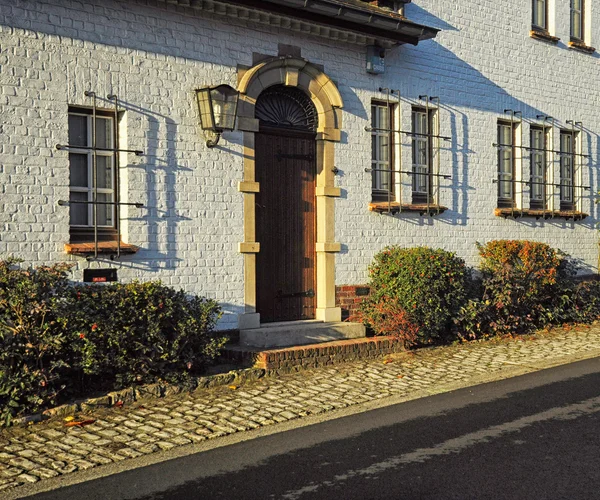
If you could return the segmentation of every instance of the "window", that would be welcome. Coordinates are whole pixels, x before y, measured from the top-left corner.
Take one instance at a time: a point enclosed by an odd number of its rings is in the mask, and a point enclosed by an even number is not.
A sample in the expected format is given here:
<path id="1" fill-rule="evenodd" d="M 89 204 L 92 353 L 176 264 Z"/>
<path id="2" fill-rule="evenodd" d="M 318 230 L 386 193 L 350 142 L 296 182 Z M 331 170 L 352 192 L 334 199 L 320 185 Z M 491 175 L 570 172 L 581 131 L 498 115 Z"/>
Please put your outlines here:
<path id="1" fill-rule="evenodd" d="M 517 123 L 499 121 L 497 133 L 498 137 L 498 207 L 503 208 L 513 208 L 515 205 L 515 140 Z"/>
<path id="2" fill-rule="evenodd" d="M 533 0 L 532 7 L 532 25 L 537 28 L 546 31 L 548 27 L 547 22 L 547 0 Z"/>
<path id="3" fill-rule="evenodd" d="M 547 152 L 550 129 L 542 127 L 531 127 L 530 131 L 531 159 L 530 184 L 530 209 L 547 209 Z"/>
<path id="4" fill-rule="evenodd" d="M 432 192 L 433 185 L 432 178 L 432 160 L 433 152 L 431 136 L 434 126 L 434 111 L 429 109 L 429 115 L 427 110 L 422 108 L 413 108 L 412 113 L 412 168 L 413 176 L 412 197 L 413 203 L 431 203 L 433 199 Z"/>
<path id="5" fill-rule="evenodd" d="M 560 189 L 560 210 L 575 210 L 575 156 L 577 148 L 577 132 L 566 130 L 560 131 L 560 177 L 559 181 Z"/>
<path id="6" fill-rule="evenodd" d="M 71 242 L 79 242 L 93 240 L 95 222 L 97 222 L 99 240 L 112 240 L 116 238 L 115 219 L 115 179 L 114 156 L 115 130 L 113 114 L 97 111 L 95 125 L 90 111 L 73 107 L 69 112 L 68 126 L 69 130 L 70 211 Z M 93 145 L 101 150 L 92 151 Z M 97 170 L 94 175 L 94 164 Z M 100 204 L 93 204 L 94 200 Z"/>
<path id="7" fill-rule="evenodd" d="M 392 121 L 393 117 L 391 111 L 394 108 L 388 107 L 387 103 L 372 103 L 371 107 L 372 147 L 372 195 L 373 201 L 383 201 L 394 200 L 393 177 L 392 168 L 393 164 L 392 159 L 392 144 L 390 139 L 391 135 L 390 131 L 393 127 Z"/>
<path id="8" fill-rule="evenodd" d="M 583 26 L 584 18 L 583 14 L 584 4 L 584 0 L 571 0 L 571 39 L 578 41 L 583 41 L 584 35 L 584 24 Z"/>

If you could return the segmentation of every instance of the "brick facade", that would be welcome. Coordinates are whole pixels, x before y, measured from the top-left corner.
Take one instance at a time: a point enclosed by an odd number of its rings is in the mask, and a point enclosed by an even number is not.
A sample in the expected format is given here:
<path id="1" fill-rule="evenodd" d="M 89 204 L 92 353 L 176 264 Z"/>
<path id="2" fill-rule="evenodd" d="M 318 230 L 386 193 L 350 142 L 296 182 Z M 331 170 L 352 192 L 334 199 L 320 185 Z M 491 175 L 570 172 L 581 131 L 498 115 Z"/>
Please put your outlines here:
<path id="1" fill-rule="evenodd" d="M 475 243 L 501 238 L 528 239 L 548 243 L 580 259 L 587 273 L 597 272 L 597 152 L 600 145 L 600 74 L 595 56 L 569 47 L 569 1 L 550 2 L 549 32 L 563 41 L 556 44 L 530 37 L 532 2 L 442 2 L 435 0 L 415 0 L 404 8 L 408 19 L 441 29 L 436 39 L 387 50 L 385 75 L 370 75 L 365 70 L 365 46 L 349 43 L 336 43 L 325 38 L 157 0 L 24 0 L 19 2 L 0 0 L 0 126 L 3 139 L 0 149 L 0 258 L 11 254 L 35 265 L 68 260 L 74 263 L 73 280 L 81 280 L 84 267 L 117 267 L 120 280 L 160 278 L 164 283 L 218 300 L 226 311 L 218 327 L 235 330 L 244 307 L 244 260 L 237 247 L 244 240 L 243 197 L 236 187 L 243 179 L 244 135 L 239 131 L 224 134 L 218 147 L 208 149 L 200 132 L 194 88 L 225 83 L 236 86 L 239 67 L 248 67 L 263 56 L 278 56 L 281 45 L 295 48 L 303 58 L 320 67 L 336 84 L 343 100 L 341 141 L 335 143 L 336 183 L 342 194 L 335 201 L 335 239 L 342 247 L 334 259 L 339 304 L 351 314 L 357 299 L 342 284 L 367 282 L 367 267 L 375 254 L 387 245 L 440 247 L 457 253 L 471 265 L 478 263 Z M 123 215 L 124 241 L 140 250 L 117 261 L 90 262 L 64 252 L 69 239 L 69 209 L 57 203 L 69 197 L 68 153 L 54 147 L 68 142 L 68 106 L 89 106 L 86 90 L 94 90 L 105 105 L 107 94 L 118 94 L 124 108 L 118 127 L 123 146 L 144 151 L 144 157 L 129 155 L 122 162 L 122 200 L 144 203 L 145 209 L 127 208 Z M 582 221 L 529 217 L 507 218 L 495 215 L 497 184 L 496 128 L 506 109 L 521 111 L 523 144 L 529 144 L 529 132 L 540 114 L 555 118 L 554 134 L 569 127 L 567 120 L 582 121 L 582 152 L 593 154 L 580 165 L 580 184 L 592 188 L 582 193 L 580 210 L 590 215 Z M 402 98 L 395 112 L 399 129 L 411 130 L 411 108 L 423 105 L 420 95 L 439 96 L 440 134 L 450 138 L 439 151 L 440 173 L 452 177 L 440 180 L 440 204 L 448 209 L 432 218 L 414 212 L 389 215 L 368 211 L 371 198 L 371 166 L 370 107 L 372 100 L 385 98 L 379 87 L 399 88 Z M 600 44 L 600 7 L 588 1 L 586 44 Z M 397 133 L 396 170 L 411 169 L 411 137 Z M 410 199 L 411 176 L 398 175 L 397 198 Z M 523 182 L 529 179 L 528 151 L 522 150 Z M 529 205 L 529 188 L 523 184 L 522 205 Z M 557 180 L 559 166 L 555 157 L 550 169 Z"/>

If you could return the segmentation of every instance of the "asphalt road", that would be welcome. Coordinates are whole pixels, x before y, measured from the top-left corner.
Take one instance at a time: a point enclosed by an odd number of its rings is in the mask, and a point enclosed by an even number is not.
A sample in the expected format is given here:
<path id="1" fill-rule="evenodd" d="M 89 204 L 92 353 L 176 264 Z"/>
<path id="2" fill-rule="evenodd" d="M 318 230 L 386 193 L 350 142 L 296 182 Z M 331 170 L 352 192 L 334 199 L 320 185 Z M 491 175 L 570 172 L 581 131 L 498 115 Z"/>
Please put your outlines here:
<path id="1" fill-rule="evenodd" d="M 600 357 L 514 378 L 408 402 L 231 445 L 83 483 L 31 497 L 37 499 L 201 499 L 287 499 L 539 499 L 599 499 L 600 493 Z"/>

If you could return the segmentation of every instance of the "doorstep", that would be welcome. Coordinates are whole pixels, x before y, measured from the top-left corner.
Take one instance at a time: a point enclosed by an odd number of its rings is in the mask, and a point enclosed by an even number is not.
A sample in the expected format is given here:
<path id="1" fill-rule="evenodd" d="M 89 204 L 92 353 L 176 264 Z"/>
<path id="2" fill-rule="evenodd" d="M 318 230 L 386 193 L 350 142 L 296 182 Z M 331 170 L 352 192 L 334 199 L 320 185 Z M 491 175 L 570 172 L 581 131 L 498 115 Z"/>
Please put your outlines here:
<path id="1" fill-rule="evenodd" d="M 228 360 L 256 368 L 268 370 L 295 371 L 302 369 L 317 368 L 352 361 L 382 357 L 391 354 L 405 351 L 404 343 L 396 337 L 390 336 L 376 336 L 339 340 L 306 345 L 300 345 L 269 349 L 240 345 L 232 345 L 226 346 L 223 352 L 223 357 Z"/>
<path id="2" fill-rule="evenodd" d="M 360 323 L 344 322 L 326 322 L 309 320 L 307 321 L 294 321 L 262 324 L 260 328 L 240 330 L 240 345 L 256 348 L 268 349 L 304 345 L 308 345 L 338 340 L 363 338 L 367 335 L 364 325 Z"/>

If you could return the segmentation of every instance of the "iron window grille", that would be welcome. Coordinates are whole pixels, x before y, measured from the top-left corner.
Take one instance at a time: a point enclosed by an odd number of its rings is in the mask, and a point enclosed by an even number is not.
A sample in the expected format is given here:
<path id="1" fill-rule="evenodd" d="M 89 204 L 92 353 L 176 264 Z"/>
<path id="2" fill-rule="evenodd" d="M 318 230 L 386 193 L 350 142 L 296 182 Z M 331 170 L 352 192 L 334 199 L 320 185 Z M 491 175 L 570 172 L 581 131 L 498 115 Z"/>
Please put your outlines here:
<path id="1" fill-rule="evenodd" d="M 372 184 L 372 197 L 373 201 L 382 201 L 395 200 L 394 190 L 393 151 L 394 136 L 388 132 L 393 128 L 393 118 L 394 106 L 390 104 L 378 102 L 371 103 L 371 126 L 372 158 L 371 162 Z"/>
<path id="2" fill-rule="evenodd" d="M 579 170 L 577 162 L 577 156 L 579 132 L 575 130 L 573 123 L 571 130 L 560 130 L 560 161 L 559 180 L 560 210 L 576 210 L 576 176 Z"/>
<path id="3" fill-rule="evenodd" d="M 376 162 L 372 161 L 372 168 L 366 168 L 365 172 L 372 174 L 372 185 L 375 186 L 376 173 L 389 174 L 391 188 L 387 193 L 387 213 L 399 213 L 403 211 L 403 207 L 429 216 L 438 214 L 445 210 L 439 203 L 439 188 L 432 191 L 432 181 L 423 183 L 425 195 L 422 202 L 416 210 L 403 204 L 402 193 L 402 184 L 401 173 L 410 176 L 412 185 L 415 186 L 413 178 L 424 173 L 413 170 L 402 170 L 402 155 L 399 150 L 399 169 L 395 171 L 390 160 L 387 165 L 376 166 Z M 429 146 L 429 178 L 435 178 L 452 179 L 450 175 L 440 173 L 440 160 L 439 149 L 440 140 L 451 141 L 451 137 L 440 135 L 439 120 L 435 120 L 435 128 L 428 127 L 424 132 L 401 130 L 394 127 L 393 120 L 389 120 L 389 127 L 376 127 L 373 121 L 370 127 L 365 127 L 366 131 L 371 133 L 373 148 L 375 133 L 387 134 L 388 138 L 386 144 L 392 146 L 397 143 L 393 140 L 396 134 L 403 134 L 413 138 L 424 138 Z M 399 90 L 384 88 L 379 88 L 380 92 L 386 92 L 387 116 L 393 116 L 392 110 L 401 103 L 401 96 Z M 419 99 L 424 102 L 427 116 L 440 107 L 439 98 L 420 94 Z M 398 201 L 394 202 L 391 195 L 396 185 L 399 185 L 398 194 Z M 397 145 L 399 149 L 403 146 L 402 141 L 398 140 Z M 401 123 L 400 110 L 398 106 L 399 120 Z M 435 162 L 430 161 L 433 157 L 437 158 Z M 392 98 L 398 99 L 394 102 L 390 102 Z"/>
<path id="4" fill-rule="evenodd" d="M 522 146 L 517 140 L 519 136 L 515 132 L 515 126 L 520 123 L 520 111 L 504 110 L 505 114 L 510 113 L 511 121 L 498 120 L 498 143 L 491 144 L 498 150 L 498 176 L 492 181 L 498 184 L 498 208 L 511 208 L 510 212 L 502 212 L 498 215 L 515 217 L 527 214 L 538 217 L 551 218 L 557 216 L 569 218 L 580 218 L 586 214 L 575 212 L 582 199 L 582 190 L 590 190 L 591 186 L 586 186 L 576 183 L 577 176 L 580 175 L 580 163 L 582 158 L 589 158 L 589 155 L 580 153 L 579 133 L 583 130 L 582 122 L 566 121 L 572 128 L 561 130 L 559 149 L 555 151 L 553 138 L 554 118 L 540 114 L 535 119 L 542 120 L 544 124 L 531 126 L 531 146 Z M 529 186 L 532 213 L 522 210 L 523 202 L 523 189 L 519 188 L 521 198 L 519 208 L 517 208 L 515 192 L 518 186 Z M 531 169 L 529 179 L 524 181 L 522 163 L 517 155 L 518 150 L 525 150 L 531 153 Z M 555 156 L 559 157 L 559 182 L 554 182 L 553 165 Z M 558 193 L 559 211 L 556 211 L 555 198 Z M 519 121 L 515 121 L 515 116 L 519 116 Z M 518 162 L 520 169 L 516 168 Z"/>
<path id="5" fill-rule="evenodd" d="M 70 186 L 69 200 L 58 200 L 59 206 L 69 206 L 71 243 L 94 242 L 94 258 L 98 257 L 98 243 L 102 241 L 116 241 L 116 257 L 121 255 L 121 207 L 125 205 L 141 208 L 142 203 L 125 203 L 120 201 L 119 153 L 133 153 L 140 157 L 144 151 L 120 148 L 117 128 L 119 120 L 119 101 L 117 95 L 110 95 L 105 98 L 115 106 L 112 110 L 98 109 L 96 92 L 86 91 L 85 95 L 93 100 L 91 108 L 77 107 L 70 107 L 68 120 L 69 130 L 69 144 L 56 144 L 56 150 L 66 150 L 69 154 Z"/>
<path id="6" fill-rule="evenodd" d="M 497 183 L 498 183 L 497 201 L 498 208 L 516 208 L 516 191 L 515 187 L 516 165 L 516 150 L 515 146 L 517 130 L 520 122 L 514 121 L 514 114 L 511 114 L 511 122 L 502 121 L 498 121 L 497 127 L 498 169 Z"/>
<path id="7" fill-rule="evenodd" d="M 433 176 L 433 166 L 434 147 L 439 139 L 436 137 L 431 137 L 430 131 L 434 130 L 435 111 L 428 108 L 413 108 L 412 113 L 412 169 L 413 173 L 412 180 L 412 199 L 413 203 L 433 203 L 433 194 L 436 187 Z"/>
<path id="8" fill-rule="evenodd" d="M 548 173 L 549 167 L 547 150 L 550 139 L 551 129 L 543 126 L 532 126 L 530 129 L 530 144 L 531 148 L 530 155 L 530 208 L 534 210 L 544 210 L 548 209 Z"/>

